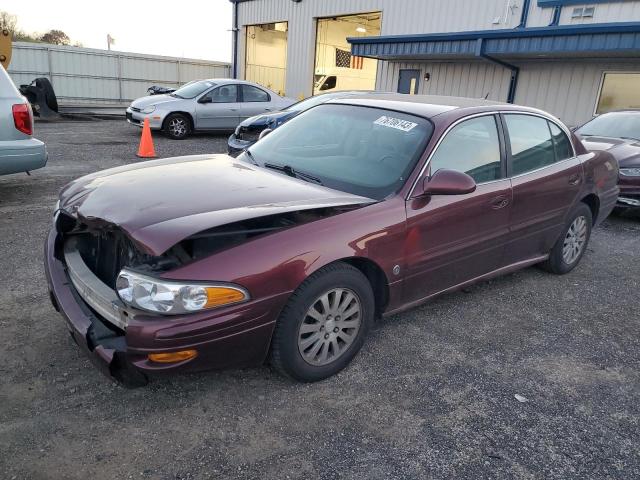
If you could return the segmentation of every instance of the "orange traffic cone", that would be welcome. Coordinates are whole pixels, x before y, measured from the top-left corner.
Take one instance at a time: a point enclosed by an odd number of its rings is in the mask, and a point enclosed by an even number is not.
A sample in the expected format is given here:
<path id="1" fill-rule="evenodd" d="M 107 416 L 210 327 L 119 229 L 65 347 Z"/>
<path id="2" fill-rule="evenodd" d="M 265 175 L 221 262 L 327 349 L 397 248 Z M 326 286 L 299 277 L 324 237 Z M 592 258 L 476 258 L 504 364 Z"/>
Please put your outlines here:
<path id="1" fill-rule="evenodd" d="M 155 152 L 148 118 L 145 118 L 144 120 L 141 138 L 138 151 L 137 156 L 141 158 L 155 158 L 156 156 Z"/>

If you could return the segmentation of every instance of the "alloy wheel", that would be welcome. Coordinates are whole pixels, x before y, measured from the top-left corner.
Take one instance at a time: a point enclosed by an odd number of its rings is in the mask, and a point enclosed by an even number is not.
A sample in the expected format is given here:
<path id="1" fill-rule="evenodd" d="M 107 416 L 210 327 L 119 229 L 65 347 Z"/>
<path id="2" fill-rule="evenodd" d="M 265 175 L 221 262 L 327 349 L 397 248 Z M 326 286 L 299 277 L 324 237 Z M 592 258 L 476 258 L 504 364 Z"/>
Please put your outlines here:
<path id="1" fill-rule="evenodd" d="M 333 362 L 347 351 L 358 335 L 361 325 L 362 306 L 357 294 L 351 290 L 344 288 L 334 288 L 319 296 L 308 309 L 299 329 L 298 336 L 298 348 L 301 355 L 306 362 L 315 366 L 324 366 Z"/>
<path id="2" fill-rule="evenodd" d="M 580 256 L 586 243 L 587 235 L 587 219 L 583 216 L 578 216 L 573 221 L 568 230 L 564 240 L 562 253 L 564 262 L 568 265 L 573 264 Z"/>
<path id="3" fill-rule="evenodd" d="M 172 135 L 177 136 L 175 137 L 180 137 L 186 134 L 187 128 L 185 120 L 180 118 L 175 118 L 170 120 L 169 125 L 169 129 Z"/>

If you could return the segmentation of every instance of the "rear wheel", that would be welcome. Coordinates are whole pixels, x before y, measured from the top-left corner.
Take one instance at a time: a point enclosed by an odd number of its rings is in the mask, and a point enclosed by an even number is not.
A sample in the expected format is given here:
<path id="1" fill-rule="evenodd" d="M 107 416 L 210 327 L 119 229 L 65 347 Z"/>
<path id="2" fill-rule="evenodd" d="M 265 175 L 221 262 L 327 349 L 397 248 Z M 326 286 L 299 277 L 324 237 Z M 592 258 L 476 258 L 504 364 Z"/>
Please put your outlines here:
<path id="1" fill-rule="evenodd" d="M 164 123 L 164 133 L 170 138 L 179 140 L 187 137 L 191 132 L 191 124 L 190 120 L 186 115 L 178 113 L 173 113 L 167 117 Z"/>
<path id="2" fill-rule="evenodd" d="M 273 367 L 281 373 L 296 380 L 308 382 L 321 380 L 335 374 L 347 366 L 363 345 L 365 338 L 374 318 L 374 298 L 371 286 L 367 278 L 357 269 L 347 264 L 337 263 L 323 268 L 307 279 L 292 295 L 277 323 L 272 342 L 271 361 Z"/>
<path id="3" fill-rule="evenodd" d="M 593 222 L 590 208 L 585 203 L 580 203 L 574 209 L 570 215 L 562 234 L 552 249 L 548 260 L 541 265 L 546 270 L 552 273 L 559 274 L 564 274 L 569 272 L 575 268 L 579 263 L 586 250 L 590 237 Z"/>

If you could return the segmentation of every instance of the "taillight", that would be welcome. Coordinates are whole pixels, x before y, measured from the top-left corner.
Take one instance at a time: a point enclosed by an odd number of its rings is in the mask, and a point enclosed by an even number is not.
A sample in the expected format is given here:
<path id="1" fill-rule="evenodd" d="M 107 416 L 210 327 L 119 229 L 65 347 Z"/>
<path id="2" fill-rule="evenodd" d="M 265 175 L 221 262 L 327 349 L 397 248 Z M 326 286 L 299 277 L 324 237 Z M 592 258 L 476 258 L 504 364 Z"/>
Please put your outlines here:
<path id="1" fill-rule="evenodd" d="M 15 127 L 20 131 L 28 135 L 33 135 L 33 125 L 32 112 L 29 104 L 16 104 L 12 106 L 12 109 Z"/>

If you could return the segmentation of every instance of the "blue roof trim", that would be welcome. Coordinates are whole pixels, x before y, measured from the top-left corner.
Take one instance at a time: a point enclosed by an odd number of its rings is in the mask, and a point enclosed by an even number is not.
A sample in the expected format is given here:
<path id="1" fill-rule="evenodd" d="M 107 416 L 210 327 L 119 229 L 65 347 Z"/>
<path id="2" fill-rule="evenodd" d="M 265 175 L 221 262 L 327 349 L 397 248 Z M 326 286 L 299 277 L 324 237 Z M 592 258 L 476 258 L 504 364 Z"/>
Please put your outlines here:
<path id="1" fill-rule="evenodd" d="M 542 27 L 518 29 L 507 29 L 446 33 L 349 38 L 353 55 L 377 58 L 414 58 L 438 56 L 478 56 L 477 43 L 482 41 L 482 52 L 489 55 L 505 55 L 552 54 L 562 52 L 596 53 L 617 51 L 622 53 L 640 52 L 640 22 L 616 23 Z"/>
<path id="2" fill-rule="evenodd" d="M 346 40 L 353 45 L 360 44 L 366 44 L 385 43 L 389 41 L 427 41 L 476 40 L 480 38 L 488 39 L 497 38 L 511 38 L 540 36 L 573 35 L 584 33 L 588 34 L 605 33 L 611 33 L 640 32 L 640 22 L 621 22 L 617 23 L 587 24 L 535 27 L 523 29 L 507 29 L 485 30 L 462 32 L 423 34 L 396 35 L 369 37 L 350 37 Z"/>
<path id="3" fill-rule="evenodd" d="M 577 5 L 583 5 L 587 4 L 589 5 L 601 3 L 621 3 L 626 0 L 537 0 L 537 6 L 543 8 L 560 6 Z"/>

